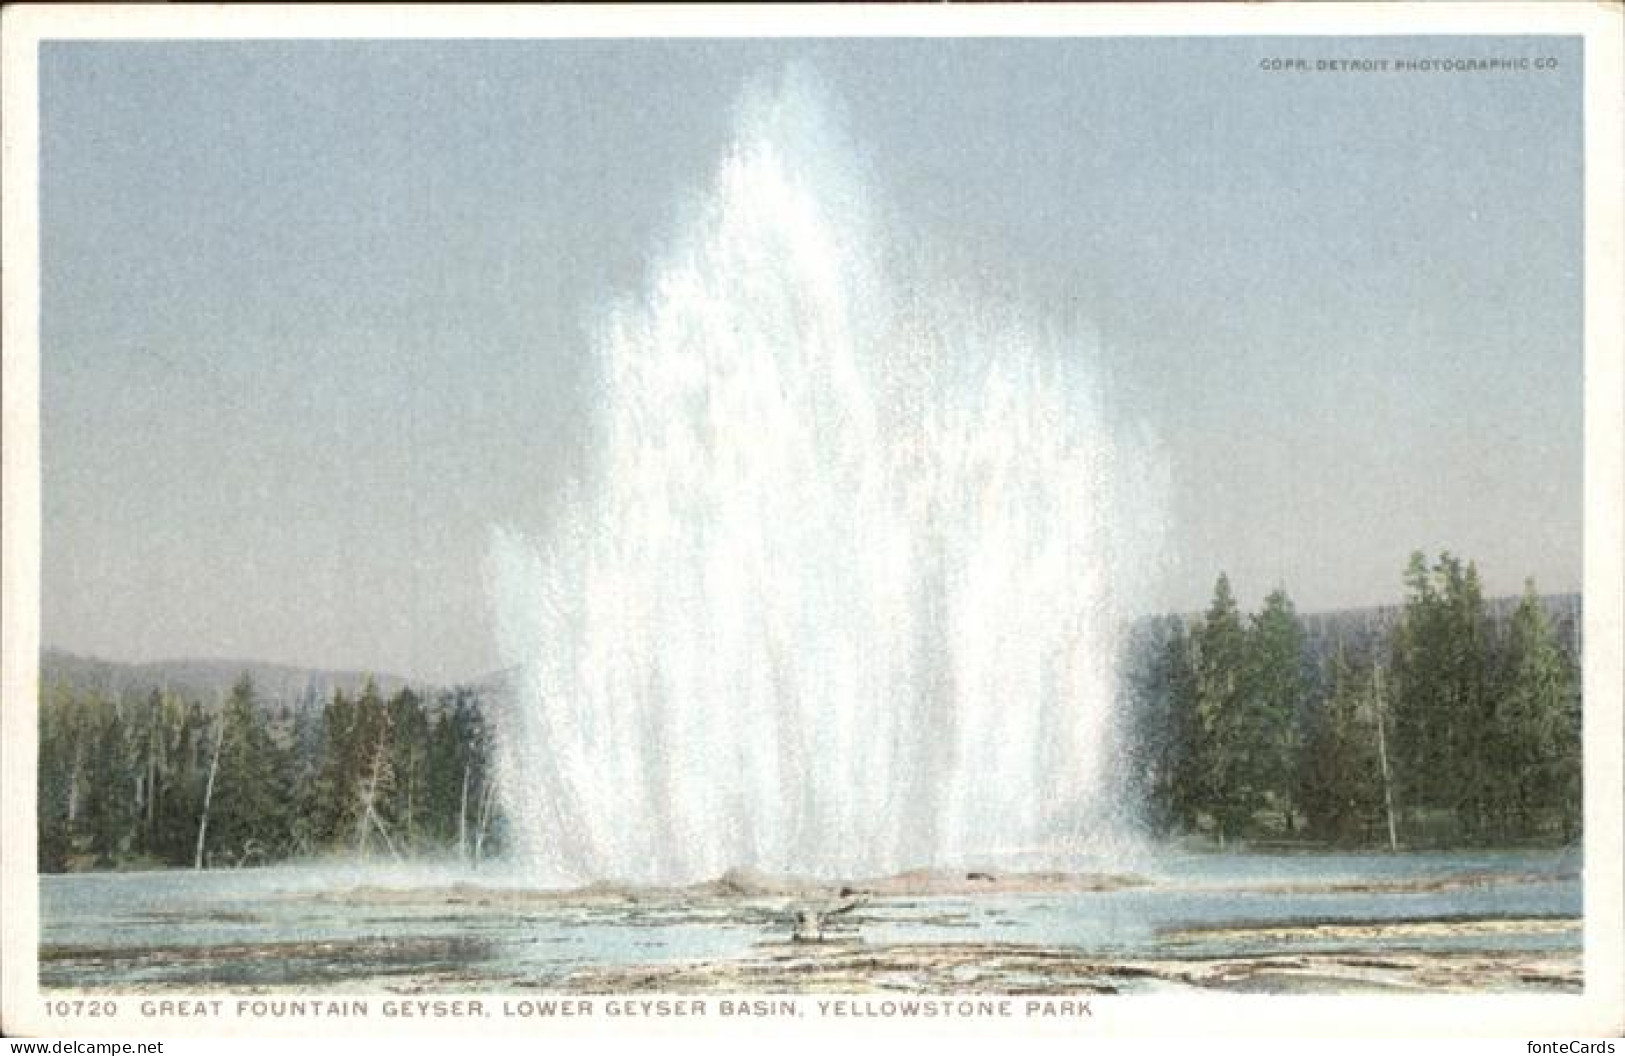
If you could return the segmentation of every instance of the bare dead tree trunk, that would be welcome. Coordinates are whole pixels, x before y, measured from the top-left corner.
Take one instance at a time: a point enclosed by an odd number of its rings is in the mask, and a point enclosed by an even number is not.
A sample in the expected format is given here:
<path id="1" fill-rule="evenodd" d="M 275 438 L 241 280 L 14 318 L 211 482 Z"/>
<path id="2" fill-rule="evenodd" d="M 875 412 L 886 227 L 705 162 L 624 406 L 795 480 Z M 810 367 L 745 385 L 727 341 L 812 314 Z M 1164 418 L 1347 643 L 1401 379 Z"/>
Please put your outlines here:
<path id="1" fill-rule="evenodd" d="M 492 796 L 493 789 L 491 783 L 485 782 L 482 789 L 479 821 L 475 837 L 474 858 L 476 862 L 482 860 L 483 846 L 486 836 L 490 819 Z"/>
<path id="2" fill-rule="evenodd" d="M 417 753 L 413 751 L 408 757 L 408 771 L 406 789 L 405 816 L 401 821 L 403 825 L 403 840 L 409 848 L 417 846 L 416 792 L 418 763 Z"/>
<path id="3" fill-rule="evenodd" d="M 370 777 L 365 791 L 361 814 L 358 824 L 358 853 L 364 857 L 367 852 L 368 835 L 377 820 L 374 805 L 385 759 L 385 749 L 387 745 L 387 726 L 380 734 L 375 751 Z"/>
<path id="4" fill-rule="evenodd" d="M 225 731 L 225 715 L 222 710 L 219 721 L 219 728 L 208 774 L 195 852 L 194 869 L 199 870 L 203 869 L 206 834 L 212 797 Z"/>
<path id="5" fill-rule="evenodd" d="M 76 737 L 73 763 L 70 772 L 67 809 L 67 821 L 71 826 L 77 820 L 80 797 L 79 790 L 83 756 L 83 737 Z"/>
<path id="6" fill-rule="evenodd" d="M 153 709 L 149 729 L 146 801 L 146 828 L 149 839 L 155 828 L 157 797 L 158 755 L 162 737 L 160 718 L 163 710 L 162 697 Z"/>
<path id="7" fill-rule="evenodd" d="M 371 821 L 384 841 L 386 846 L 393 858 L 399 861 L 402 857 L 393 840 L 387 827 L 380 816 L 375 811 L 370 814 Z"/>
<path id="8" fill-rule="evenodd" d="M 153 828 L 156 806 L 157 768 L 155 750 L 149 741 L 149 750 L 146 780 L 145 819 L 145 825 L 149 834 Z"/>
<path id="9" fill-rule="evenodd" d="M 459 860 L 467 861 L 469 857 L 469 848 L 467 838 L 467 818 L 469 787 L 472 763 L 465 762 L 465 770 L 462 783 L 458 822 L 458 842 Z"/>
<path id="10" fill-rule="evenodd" d="M 1397 851 L 1397 829 L 1393 801 L 1391 776 L 1386 748 L 1385 728 L 1386 724 L 1385 715 L 1386 711 L 1382 672 L 1382 667 L 1379 663 L 1374 669 L 1373 700 L 1376 723 L 1380 766 L 1383 788 L 1388 837 L 1391 851 Z"/>

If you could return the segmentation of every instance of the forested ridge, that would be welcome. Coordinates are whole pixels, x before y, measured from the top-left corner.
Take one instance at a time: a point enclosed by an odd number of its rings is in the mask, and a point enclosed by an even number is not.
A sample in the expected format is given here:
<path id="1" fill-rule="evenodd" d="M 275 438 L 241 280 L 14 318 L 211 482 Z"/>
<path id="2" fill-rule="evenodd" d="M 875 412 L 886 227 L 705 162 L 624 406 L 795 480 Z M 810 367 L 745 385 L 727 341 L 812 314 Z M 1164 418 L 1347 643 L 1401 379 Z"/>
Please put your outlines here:
<path id="1" fill-rule="evenodd" d="M 1572 842 L 1581 831 L 1578 599 L 1542 599 L 1531 582 L 1520 599 L 1485 600 L 1474 564 L 1444 553 L 1432 564 L 1416 553 L 1404 573 L 1405 601 L 1394 608 L 1299 616 L 1285 590 L 1273 590 L 1256 613 L 1244 614 L 1222 573 L 1206 613 L 1140 620 L 1126 645 L 1121 692 L 1135 750 L 1129 787 L 1157 834 L 1225 847 L 1277 844 L 1398 848 Z M 498 684 L 434 691 L 381 680 L 320 679 L 279 697 L 265 696 L 246 672 L 227 690 L 201 690 L 108 675 L 108 664 L 58 657 L 40 687 L 38 786 L 39 866 L 44 871 L 104 868 L 238 866 L 331 856 L 479 861 L 501 852 L 505 827 L 495 793 L 489 708 Z"/>
<path id="2" fill-rule="evenodd" d="M 492 777 L 490 732 L 475 690 L 457 689 L 427 697 L 405 687 L 386 697 L 370 679 L 356 694 L 337 689 L 319 707 L 266 700 L 245 674 L 216 706 L 160 688 L 117 696 L 49 681 L 41 689 L 38 772 L 39 866 L 44 871 L 110 867 L 239 866 L 337 854 L 402 858 L 454 856 L 476 862 L 499 849 L 502 828 Z"/>
<path id="3" fill-rule="evenodd" d="M 1299 618 L 1285 590 L 1272 591 L 1255 614 L 1242 613 L 1224 574 L 1219 575 L 1209 609 L 1197 617 L 1165 617 L 1142 625 L 1132 645 L 1126 691 L 1132 699 L 1139 753 L 1136 772 L 1154 829 L 1226 846 L 1235 842 L 1292 841 L 1344 846 L 1429 847 L 1571 842 L 1579 838 L 1582 812 L 1579 610 L 1541 598 L 1530 581 L 1521 599 L 1486 602 L 1475 565 L 1445 552 L 1432 563 L 1416 552 L 1404 572 L 1405 603 L 1358 619 Z"/>

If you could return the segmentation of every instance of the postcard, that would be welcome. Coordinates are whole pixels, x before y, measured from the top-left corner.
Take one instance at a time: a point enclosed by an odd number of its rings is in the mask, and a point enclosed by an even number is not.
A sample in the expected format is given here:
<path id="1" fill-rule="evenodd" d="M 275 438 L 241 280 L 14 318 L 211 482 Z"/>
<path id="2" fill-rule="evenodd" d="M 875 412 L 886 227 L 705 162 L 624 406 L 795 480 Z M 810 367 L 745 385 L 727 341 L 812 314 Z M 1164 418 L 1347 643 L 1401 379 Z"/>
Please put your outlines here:
<path id="1" fill-rule="evenodd" d="M 624 8 L 9 7 L 5 13 L 3 1020 L 8 1036 L 774 1034 L 1128 1035 L 1160 1032 L 1582 1036 L 1621 1031 L 1622 104 L 1619 5 L 1560 4 Z"/>

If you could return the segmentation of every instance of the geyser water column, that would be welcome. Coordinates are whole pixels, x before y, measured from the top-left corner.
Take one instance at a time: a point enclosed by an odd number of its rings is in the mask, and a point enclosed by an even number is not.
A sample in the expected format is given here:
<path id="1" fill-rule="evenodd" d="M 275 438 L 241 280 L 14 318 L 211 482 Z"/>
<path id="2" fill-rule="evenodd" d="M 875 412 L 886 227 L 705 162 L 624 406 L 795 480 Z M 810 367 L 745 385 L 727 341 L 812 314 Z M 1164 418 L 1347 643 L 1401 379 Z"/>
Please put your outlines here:
<path id="1" fill-rule="evenodd" d="M 1115 618 L 1110 563 L 1120 513 L 1113 484 L 1119 461 L 1089 378 L 1090 343 L 1039 313 L 992 302 L 938 276 L 886 231 L 818 93 L 794 76 L 748 102 L 706 202 L 655 265 L 643 296 L 610 312 L 596 347 L 592 466 L 562 490 L 553 521 L 532 537 L 511 528 L 495 532 L 487 572 L 501 648 L 514 669 L 515 692 L 497 716 L 501 789 L 516 848 L 538 882 L 690 882 L 738 867 L 851 878 L 922 866 L 1052 860 L 1109 849 L 1125 806 L 1113 795 Z"/>

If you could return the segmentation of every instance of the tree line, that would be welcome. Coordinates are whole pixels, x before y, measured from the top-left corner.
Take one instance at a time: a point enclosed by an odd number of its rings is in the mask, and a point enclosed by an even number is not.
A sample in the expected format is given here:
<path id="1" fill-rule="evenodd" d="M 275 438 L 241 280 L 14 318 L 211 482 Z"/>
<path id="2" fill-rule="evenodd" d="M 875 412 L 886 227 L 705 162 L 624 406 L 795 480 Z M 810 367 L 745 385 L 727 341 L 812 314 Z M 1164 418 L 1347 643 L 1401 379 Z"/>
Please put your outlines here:
<path id="1" fill-rule="evenodd" d="M 1416 552 L 1404 573 L 1405 603 L 1389 626 L 1336 636 L 1330 646 L 1314 649 L 1287 593 L 1277 588 L 1251 616 L 1240 612 L 1226 575 L 1219 575 L 1210 607 L 1199 618 L 1161 618 L 1142 642 L 1129 681 L 1139 723 L 1140 780 L 1154 828 L 1227 845 L 1240 841 L 1302 840 L 1345 846 L 1415 847 L 1573 841 L 1581 828 L 1581 703 L 1578 644 L 1564 640 L 1530 582 L 1510 616 L 1495 615 L 1486 603 L 1475 565 L 1444 552 L 1432 564 Z"/>
<path id="2" fill-rule="evenodd" d="M 1127 684 L 1137 743 L 1136 789 L 1156 830 L 1228 845 L 1286 840 L 1353 846 L 1413 847 L 1573 841 L 1581 824 L 1581 705 L 1578 645 L 1560 634 L 1531 584 L 1508 615 L 1487 605 L 1475 566 L 1446 553 L 1431 564 L 1418 552 L 1404 572 L 1406 597 L 1394 620 L 1335 632 L 1330 643 L 1314 641 L 1285 590 L 1271 591 L 1258 612 L 1244 615 L 1222 573 L 1204 615 L 1150 620 L 1130 659 Z M 128 866 L 238 866 L 338 854 L 397 859 L 431 856 L 477 861 L 502 850 L 504 824 L 495 796 L 491 733 L 475 691 L 461 688 L 428 698 L 407 687 L 387 697 L 373 684 L 294 707 L 262 699 L 247 674 L 214 706 L 167 691 L 117 695 L 60 683 L 42 686 L 39 717 L 38 858 L 41 871 Z"/>
<path id="3" fill-rule="evenodd" d="M 38 864 L 42 871 L 123 866 L 239 866 L 334 854 L 405 858 L 451 854 L 475 862 L 499 849 L 502 825 L 495 800 L 490 733 L 473 691 L 461 688 L 428 699 L 407 688 L 386 698 L 370 680 L 357 694 L 336 690 L 329 699 L 293 708 L 262 700 L 246 674 L 215 707 L 159 689 L 135 696 L 115 696 L 59 684 L 42 687 L 39 716 L 38 801 Z"/>

